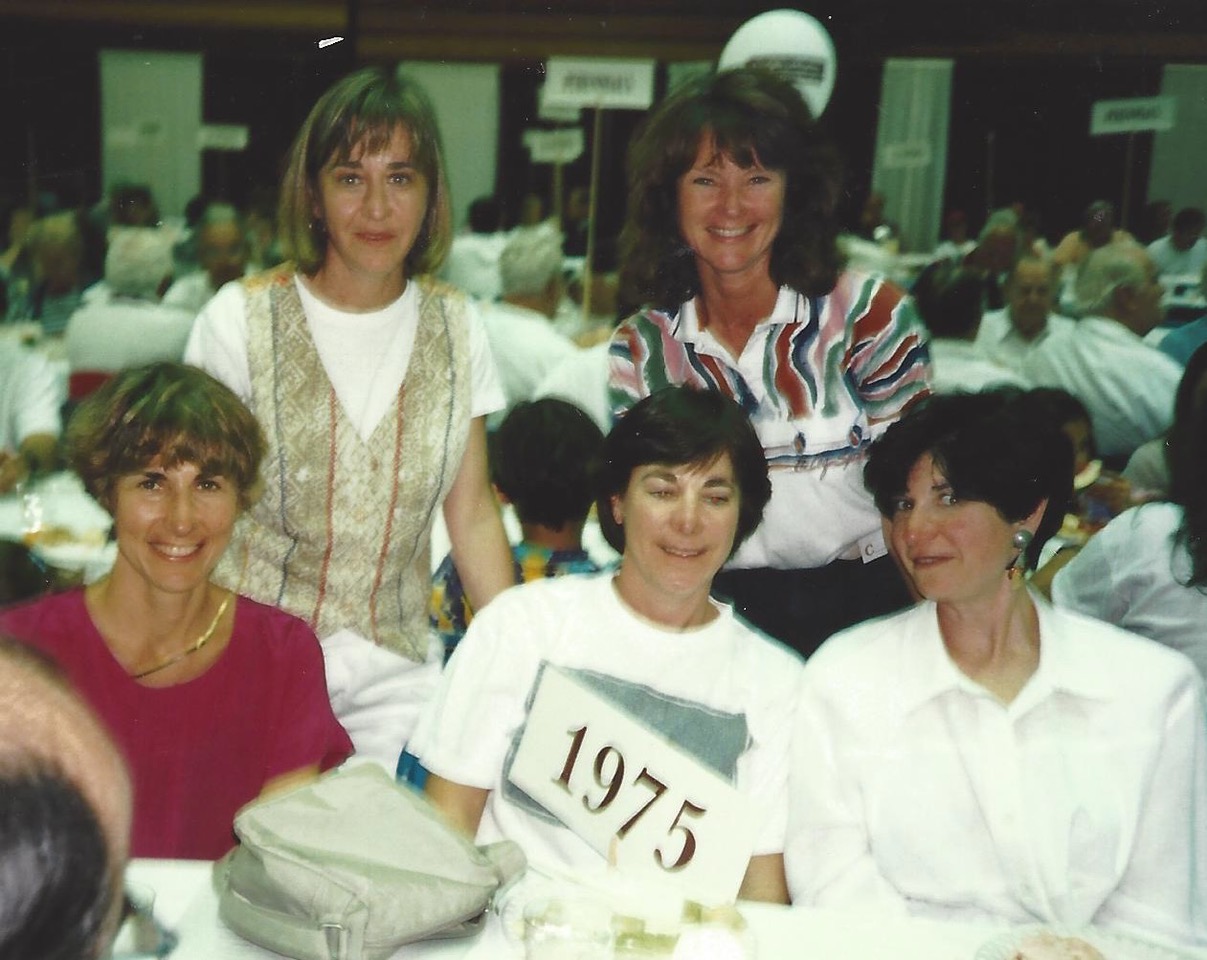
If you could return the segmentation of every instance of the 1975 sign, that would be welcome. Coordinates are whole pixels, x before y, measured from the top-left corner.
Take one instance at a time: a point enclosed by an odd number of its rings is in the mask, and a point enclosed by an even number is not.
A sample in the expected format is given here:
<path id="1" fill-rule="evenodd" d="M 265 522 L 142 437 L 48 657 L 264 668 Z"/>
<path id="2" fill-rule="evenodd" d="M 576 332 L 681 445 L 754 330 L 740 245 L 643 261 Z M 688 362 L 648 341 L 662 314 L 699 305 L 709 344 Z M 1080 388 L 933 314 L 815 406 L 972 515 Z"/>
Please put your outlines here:
<path id="1" fill-rule="evenodd" d="M 687 895 L 708 904 L 734 901 L 753 849 L 753 805 L 729 783 L 625 712 L 556 668 L 545 668 L 510 774 L 510 780 L 553 813 L 570 829 L 622 871 L 671 881 Z"/>

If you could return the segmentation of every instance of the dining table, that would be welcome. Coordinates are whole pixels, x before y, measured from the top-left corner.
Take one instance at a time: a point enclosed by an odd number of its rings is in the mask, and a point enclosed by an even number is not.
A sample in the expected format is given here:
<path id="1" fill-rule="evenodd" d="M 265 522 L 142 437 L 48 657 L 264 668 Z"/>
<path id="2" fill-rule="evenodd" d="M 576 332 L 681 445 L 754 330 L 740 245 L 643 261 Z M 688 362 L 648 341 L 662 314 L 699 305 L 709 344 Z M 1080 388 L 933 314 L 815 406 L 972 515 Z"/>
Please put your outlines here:
<path id="1" fill-rule="evenodd" d="M 742 902 L 737 907 L 748 925 L 747 960 L 1000 960 L 1009 960 L 1013 940 L 1021 930 L 990 923 L 955 922 L 907 916 L 889 916 L 868 911 L 792 907 Z M 224 926 L 219 916 L 218 899 L 211 882 L 212 864 L 207 861 L 134 860 L 127 870 L 127 881 L 153 891 L 155 916 L 179 938 L 171 960 L 275 960 L 279 955 L 247 941 Z M 505 932 L 504 923 L 493 911 L 480 935 L 466 939 L 429 941 L 402 946 L 394 955 L 395 960 L 523 960 L 523 945 Z M 1207 958 L 1207 953 L 1102 934 L 1106 960 L 1189 960 Z M 712 960 L 702 952 L 692 960 Z M 115 950 L 115 960 L 129 955 Z"/>

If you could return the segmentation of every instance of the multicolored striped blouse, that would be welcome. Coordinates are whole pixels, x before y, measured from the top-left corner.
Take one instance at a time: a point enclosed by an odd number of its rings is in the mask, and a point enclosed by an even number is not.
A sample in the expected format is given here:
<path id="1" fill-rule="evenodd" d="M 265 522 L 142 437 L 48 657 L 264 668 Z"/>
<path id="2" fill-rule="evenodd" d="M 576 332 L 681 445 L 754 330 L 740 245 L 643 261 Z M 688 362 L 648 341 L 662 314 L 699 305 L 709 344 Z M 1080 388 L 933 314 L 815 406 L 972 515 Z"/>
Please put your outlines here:
<path id="1" fill-rule="evenodd" d="M 769 317 L 757 325 L 738 359 L 706 329 L 701 329 L 693 302 L 672 313 L 646 309 L 620 325 L 611 343 L 609 394 L 614 415 L 620 415 L 637 400 L 667 385 L 682 384 L 721 391 L 736 400 L 748 413 L 763 443 L 772 473 L 773 497 L 760 528 L 734 559 L 733 566 L 814 567 L 860 550 L 861 539 L 878 536 L 880 519 L 862 484 L 862 467 L 869 444 L 915 400 L 929 392 L 930 368 L 924 328 L 900 290 L 881 278 L 846 271 L 827 296 L 806 297 L 784 286 Z"/>

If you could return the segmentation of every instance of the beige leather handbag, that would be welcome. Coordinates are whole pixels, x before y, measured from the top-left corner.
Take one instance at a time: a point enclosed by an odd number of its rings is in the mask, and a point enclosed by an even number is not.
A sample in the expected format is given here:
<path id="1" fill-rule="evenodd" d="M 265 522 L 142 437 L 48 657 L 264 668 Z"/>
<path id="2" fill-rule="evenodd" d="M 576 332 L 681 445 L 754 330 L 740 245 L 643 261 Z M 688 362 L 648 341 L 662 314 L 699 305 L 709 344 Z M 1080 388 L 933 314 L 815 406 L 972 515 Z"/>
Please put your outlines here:
<path id="1" fill-rule="evenodd" d="M 425 939 L 466 936 L 479 931 L 496 891 L 523 871 L 526 859 L 510 840 L 480 848 L 450 827 L 423 796 L 397 782 L 375 764 L 363 764 L 332 772 L 299 789 L 250 804 L 238 813 L 234 827 L 242 843 L 213 867 L 222 921 L 247 940 L 297 960 L 382 960 L 404 944 Z"/>

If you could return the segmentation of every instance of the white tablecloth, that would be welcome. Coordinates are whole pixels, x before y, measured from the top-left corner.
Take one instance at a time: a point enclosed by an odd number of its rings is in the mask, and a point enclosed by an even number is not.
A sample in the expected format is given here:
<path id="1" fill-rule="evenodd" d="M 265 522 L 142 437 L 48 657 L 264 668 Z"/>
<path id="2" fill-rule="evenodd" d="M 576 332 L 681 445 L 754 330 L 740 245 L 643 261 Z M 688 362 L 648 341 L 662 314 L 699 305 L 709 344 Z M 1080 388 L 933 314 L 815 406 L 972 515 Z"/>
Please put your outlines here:
<path id="1" fill-rule="evenodd" d="M 739 906 L 755 935 L 758 960 L 882 960 L 972 960 L 980 946 L 1003 931 L 988 925 L 954 924 L 917 919 L 888 919 L 865 914 L 790 908 L 745 903 Z M 210 884 L 210 863 L 142 860 L 132 863 L 128 877 L 157 891 L 155 914 L 181 936 L 171 960 L 273 960 L 277 955 L 247 943 L 222 925 L 217 916 L 217 900 Z M 403 947 L 395 956 L 401 960 L 516 960 L 517 954 L 503 935 L 499 921 L 493 917 L 483 935 L 471 940 L 429 942 Z"/>

